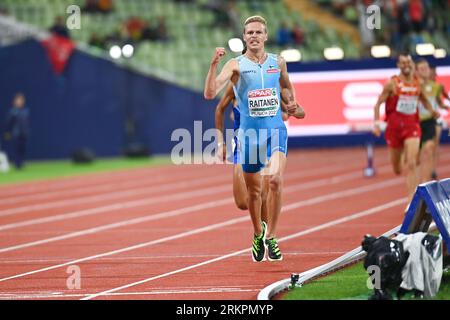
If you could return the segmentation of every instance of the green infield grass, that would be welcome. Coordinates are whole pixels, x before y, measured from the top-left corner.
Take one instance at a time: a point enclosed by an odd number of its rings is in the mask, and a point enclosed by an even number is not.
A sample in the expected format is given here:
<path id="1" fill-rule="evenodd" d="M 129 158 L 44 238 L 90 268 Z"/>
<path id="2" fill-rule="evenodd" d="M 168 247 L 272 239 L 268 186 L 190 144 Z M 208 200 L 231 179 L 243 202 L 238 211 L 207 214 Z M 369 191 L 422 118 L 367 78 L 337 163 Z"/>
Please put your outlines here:
<path id="1" fill-rule="evenodd" d="M 18 170 L 12 167 L 9 172 L 0 172 L 0 185 L 4 185 L 29 181 L 44 180 L 62 177 L 76 176 L 93 173 L 104 172 L 126 169 L 140 168 L 170 164 L 170 157 L 166 156 L 157 156 L 159 157 L 141 158 L 103 158 L 97 159 L 91 163 L 85 164 L 76 164 L 69 160 L 55 161 L 45 161 L 27 162 L 25 166 L 22 170 Z"/>
<path id="2" fill-rule="evenodd" d="M 283 295 L 283 300 L 366 300 L 372 295 L 373 290 L 368 289 L 367 285 L 368 275 L 361 262 L 324 277 L 318 279 L 306 284 L 301 287 L 297 287 L 289 291 Z M 448 268 L 444 271 L 439 292 L 437 296 L 432 299 L 439 300 L 450 300 L 450 272 Z M 401 299 L 412 299 L 412 295 L 408 294 Z"/>

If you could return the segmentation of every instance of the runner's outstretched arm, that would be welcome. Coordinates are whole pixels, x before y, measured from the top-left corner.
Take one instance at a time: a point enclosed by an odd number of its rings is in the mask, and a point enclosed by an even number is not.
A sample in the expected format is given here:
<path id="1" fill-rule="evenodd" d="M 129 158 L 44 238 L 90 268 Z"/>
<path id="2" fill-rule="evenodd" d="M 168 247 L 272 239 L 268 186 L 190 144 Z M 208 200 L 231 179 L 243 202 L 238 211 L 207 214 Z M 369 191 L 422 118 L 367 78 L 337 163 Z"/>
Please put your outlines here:
<path id="1" fill-rule="evenodd" d="M 302 107 L 298 103 L 296 98 L 295 91 L 290 81 L 287 69 L 286 61 L 283 57 L 279 56 L 278 59 L 278 64 L 280 68 L 280 87 L 282 92 L 286 90 L 290 91 L 290 97 L 288 97 L 288 101 L 286 104 L 286 108 L 289 115 L 294 116 L 298 118 L 304 118 L 304 111 Z"/>
<path id="2" fill-rule="evenodd" d="M 205 82 L 204 95 L 206 99 L 210 100 L 214 99 L 221 90 L 222 90 L 229 80 L 232 80 L 233 75 L 237 74 L 237 61 L 234 59 L 229 60 L 224 66 L 220 73 L 216 77 L 217 69 L 218 65 L 220 61 L 225 54 L 225 48 L 216 48 L 215 54 L 212 59 Z"/>
<path id="3" fill-rule="evenodd" d="M 291 91 L 286 88 L 285 88 L 281 90 L 282 106 L 282 111 L 290 116 L 293 116 L 298 119 L 302 119 L 305 118 L 305 112 L 303 108 L 297 103 L 296 102 L 296 107 L 294 112 L 291 114 L 288 113 L 287 106 L 291 101 L 296 101 L 291 93 Z"/>
<path id="4" fill-rule="evenodd" d="M 229 84 L 227 87 L 224 95 L 219 102 L 216 107 L 215 114 L 215 126 L 217 130 L 218 144 L 218 153 L 222 160 L 226 160 L 226 147 L 225 147 L 223 134 L 224 128 L 223 122 L 225 109 L 229 106 L 233 99 L 235 98 L 232 84 Z"/>
<path id="5" fill-rule="evenodd" d="M 379 96 L 374 108 L 374 123 L 373 134 L 378 137 L 381 135 L 380 120 L 380 108 L 381 104 L 386 102 L 387 99 L 393 90 L 393 84 L 392 79 L 385 84 L 382 92 Z"/>
<path id="6" fill-rule="evenodd" d="M 430 103 L 427 98 L 423 93 L 423 90 L 420 92 L 419 99 L 425 108 L 426 109 L 432 114 L 435 119 L 439 118 L 440 117 L 440 113 L 434 109 Z"/>

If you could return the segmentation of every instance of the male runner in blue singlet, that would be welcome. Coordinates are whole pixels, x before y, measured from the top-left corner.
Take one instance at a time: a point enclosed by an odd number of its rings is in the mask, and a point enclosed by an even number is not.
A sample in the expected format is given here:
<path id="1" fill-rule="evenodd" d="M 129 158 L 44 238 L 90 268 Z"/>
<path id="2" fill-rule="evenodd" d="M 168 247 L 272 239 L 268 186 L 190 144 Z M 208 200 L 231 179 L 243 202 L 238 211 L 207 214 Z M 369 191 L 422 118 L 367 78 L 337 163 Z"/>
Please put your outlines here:
<path id="1" fill-rule="evenodd" d="M 220 160 L 223 161 L 229 160 L 234 164 L 233 173 L 233 194 L 236 206 L 242 210 L 248 210 L 248 201 L 247 190 L 243 176 L 243 172 L 239 154 L 237 136 L 233 137 L 232 158 L 227 160 L 227 150 L 224 137 L 224 115 L 226 108 L 230 105 L 232 105 L 233 124 L 233 130 L 236 132 L 240 127 L 240 113 L 238 104 L 233 91 L 233 87 L 230 83 L 227 87 L 224 94 L 217 105 L 215 112 L 215 125 L 217 130 L 218 145 L 217 154 Z M 285 89 L 281 91 L 281 97 L 282 115 L 283 121 L 287 121 L 290 116 L 293 116 L 299 119 L 302 119 L 306 116 L 304 110 L 299 106 L 294 114 L 288 115 L 286 108 L 286 106 L 292 98 L 290 91 Z M 267 221 L 266 199 L 268 186 L 265 184 L 262 191 L 262 209 L 261 211 L 262 221 Z"/>
<path id="2" fill-rule="evenodd" d="M 238 131 L 238 143 L 241 153 L 241 162 L 248 193 L 248 205 L 254 230 L 252 253 L 253 260 L 258 262 L 265 260 L 265 253 L 267 247 L 269 261 L 281 261 L 283 257 L 279 248 L 276 237 L 276 230 L 278 219 L 281 209 L 281 197 L 287 150 L 287 133 L 285 125 L 282 119 L 280 95 L 281 88 L 290 90 L 292 97 L 287 106 L 288 114 L 294 114 L 298 108 L 295 98 L 295 94 L 289 79 L 285 60 L 281 57 L 265 52 L 264 45 L 268 38 L 266 23 L 265 19 L 259 16 L 252 16 L 245 21 L 243 35 L 247 50 L 245 54 L 228 61 L 218 75 L 216 75 L 219 61 L 225 54 L 225 48 L 216 48 L 205 83 L 204 95 L 206 99 L 213 99 L 227 84 L 231 80 L 234 92 L 240 108 L 240 127 Z M 268 215 L 267 225 L 261 218 L 261 194 L 263 187 L 263 177 L 267 177 L 269 188 L 267 201 Z"/>

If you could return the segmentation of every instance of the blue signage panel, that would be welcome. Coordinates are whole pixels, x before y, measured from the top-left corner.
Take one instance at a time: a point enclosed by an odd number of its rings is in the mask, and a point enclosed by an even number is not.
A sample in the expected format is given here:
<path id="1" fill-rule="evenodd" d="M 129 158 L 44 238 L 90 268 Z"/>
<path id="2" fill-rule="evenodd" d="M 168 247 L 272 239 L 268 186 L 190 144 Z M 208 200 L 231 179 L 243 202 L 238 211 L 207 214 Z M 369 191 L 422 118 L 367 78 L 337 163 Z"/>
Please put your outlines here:
<path id="1" fill-rule="evenodd" d="M 420 231 L 427 231 L 429 223 L 432 219 L 435 223 L 447 246 L 447 249 L 450 254 L 450 179 L 446 179 L 438 182 L 434 181 L 422 184 L 418 186 L 415 194 L 406 214 L 404 221 L 400 230 L 401 233 L 408 233 Z"/>

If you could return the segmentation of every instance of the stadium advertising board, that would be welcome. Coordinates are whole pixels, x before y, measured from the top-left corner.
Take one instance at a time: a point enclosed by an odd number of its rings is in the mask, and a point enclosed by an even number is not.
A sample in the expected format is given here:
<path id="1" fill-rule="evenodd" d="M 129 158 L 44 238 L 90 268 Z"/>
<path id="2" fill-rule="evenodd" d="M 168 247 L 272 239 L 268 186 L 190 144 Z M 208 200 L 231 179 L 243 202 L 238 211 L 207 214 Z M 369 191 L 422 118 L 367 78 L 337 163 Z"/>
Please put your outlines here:
<path id="1" fill-rule="evenodd" d="M 355 131 L 364 131 L 371 127 L 373 120 L 373 108 L 385 82 L 392 76 L 398 74 L 398 69 L 372 69 L 370 70 L 337 71 L 303 72 L 290 73 L 291 80 L 295 88 L 298 101 L 304 106 L 307 118 L 300 120 L 291 117 L 287 123 L 289 136 L 346 134 Z M 445 85 L 446 90 L 450 91 L 450 67 L 437 67 L 437 81 Z M 447 123 L 450 123 L 450 113 L 444 110 L 440 110 Z M 381 108 L 382 118 L 384 115 L 384 104 Z M 447 100 L 446 105 L 450 104 Z"/>

